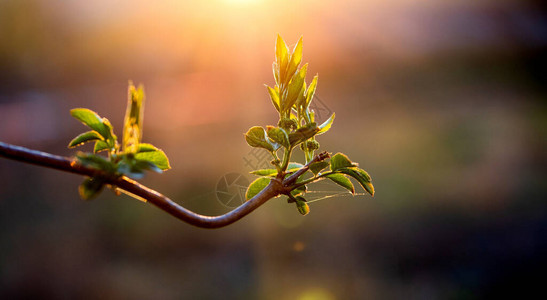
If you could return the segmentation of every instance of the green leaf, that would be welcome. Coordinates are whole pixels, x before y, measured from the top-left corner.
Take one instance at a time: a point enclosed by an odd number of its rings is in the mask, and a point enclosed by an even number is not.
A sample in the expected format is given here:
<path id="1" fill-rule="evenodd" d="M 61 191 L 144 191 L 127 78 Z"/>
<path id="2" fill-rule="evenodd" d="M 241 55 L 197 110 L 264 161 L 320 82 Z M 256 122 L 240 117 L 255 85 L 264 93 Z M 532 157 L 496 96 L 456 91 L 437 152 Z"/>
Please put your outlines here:
<path id="1" fill-rule="evenodd" d="M 291 191 L 291 195 L 296 196 L 298 196 L 303 194 L 307 191 L 307 187 L 308 186 L 304 185 L 296 188 Z"/>
<path id="2" fill-rule="evenodd" d="M 332 157 L 330 161 L 331 169 L 332 171 L 336 171 L 342 168 L 355 167 L 356 165 L 351 162 L 347 156 L 341 153 L 338 153 L 333 156 Z"/>
<path id="3" fill-rule="evenodd" d="M 276 45 L 276 60 L 277 68 L 279 75 L 279 80 L 278 84 L 280 85 L 286 81 L 287 76 L 286 74 L 289 57 L 288 48 L 285 42 L 281 37 L 280 35 L 277 36 Z"/>
<path id="4" fill-rule="evenodd" d="M 322 124 L 319 127 L 320 130 L 319 131 L 317 134 L 318 135 L 322 134 L 328 131 L 331 127 L 333 123 L 335 116 L 334 112 L 329 119 L 328 119 Z"/>
<path id="5" fill-rule="evenodd" d="M 374 196 L 375 191 L 373 186 L 370 180 L 369 181 L 370 176 L 367 178 L 362 172 L 357 170 L 357 168 L 343 168 L 336 171 L 350 176 L 357 180 L 364 189 L 372 196 Z"/>
<path id="6" fill-rule="evenodd" d="M 368 193 L 372 195 L 370 196 L 374 196 L 375 192 L 373 184 L 370 182 L 365 182 L 363 186 Z"/>
<path id="7" fill-rule="evenodd" d="M 80 185 L 78 190 L 79 190 L 80 197 L 84 200 L 90 200 L 98 195 L 102 190 L 105 184 L 103 180 L 96 178 L 86 178 Z"/>
<path id="8" fill-rule="evenodd" d="M 275 169 L 258 169 L 260 170 L 256 170 L 249 172 L 252 174 L 260 176 L 273 176 L 277 175 L 277 170 Z"/>
<path id="9" fill-rule="evenodd" d="M 299 163 L 294 162 L 290 162 L 288 165 L 286 172 L 289 173 L 294 172 L 304 167 L 304 165 Z"/>
<path id="10" fill-rule="evenodd" d="M 266 177 L 260 177 L 252 182 L 249 186 L 246 192 L 246 200 L 249 200 L 255 196 L 259 193 L 269 184 L 271 179 Z"/>
<path id="11" fill-rule="evenodd" d="M 152 145 L 147 143 L 139 143 L 139 144 L 137 152 L 148 152 L 155 151 L 159 150 L 159 149 Z"/>
<path id="12" fill-rule="evenodd" d="M 68 147 L 71 148 L 82 145 L 84 143 L 96 140 L 101 140 L 102 136 L 96 131 L 90 131 L 83 133 L 74 138 L 69 144 Z"/>
<path id="13" fill-rule="evenodd" d="M 105 125 L 103 120 L 98 114 L 91 110 L 84 108 L 77 108 L 70 110 L 70 114 L 75 118 L 80 121 L 85 125 L 98 132 L 106 141 L 110 136 L 110 132 L 109 128 Z"/>
<path id="14" fill-rule="evenodd" d="M 258 169 L 260 170 L 256 170 L 249 172 L 252 174 L 259 176 L 273 176 L 277 175 L 277 169 Z M 289 163 L 287 168 L 286 173 L 290 173 L 295 172 L 305 166 L 299 163 L 292 162 L 290 163 Z"/>
<path id="15" fill-rule="evenodd" d="M 349 179 L 344 175 L 336 173 L 332 173 L 325 176 L 326 177 L 337 184 L 345 188 L 351 192 L 353 194 L 355 194 L 355 190 L 353 185 Z"/>
<path id="16" fill-rule="evenodd" d="M 294 75 L 289 83 L 287 96 L 285 103 L 281 103 L 281 107 L 282 111 L 290 110 L 295 103 L 299 96 L 304 93 L 305 85 L 305 78 L 307 71 L 308 64 L 305 64 L 300 70 L 299 72 Z"/>
<path id="17" fill-rule="evenodd" d="M 110 173 L 114 173 L 116 169 L 113 163 L 98 155 L 79 152 L 79 153 L 76 154 L 76 157 L 79 162 L 84 165 L 93 167 Z"/>
<path id="18" fill-rule="evenodd" d="M 159 149 L 155 151 L 140 152 L 135 154 L 135 158 L 139 160 L 147 161 L 153 164 L 162 170 L 167 170 L 171 168 L 169 162 L 169 161 L 166 155 L 162 150 Z"/>
<path id="19" fill-rule="evenodd" d="M 315 75 L 312 81 L 307 89 L 306 93 L 306 97 L 305 108 L 308 108 L 310 105 L 312 100 L 315 93 L 316 87 L 317 87 L 318 75 Z"/>
<path id="20" fill-rule="evenodd" d="M 287 69 L 287 78 L 291 78 L 297 70 L 301 62 L 302 58 L 302 38 L 301 36 L 295 47 L 290 57 L 290 60 Z"/>
<path id="21" fill-rule="evenodd" d="M 142 179 L 144 176 L 144 169 L 135 167 L 134 162 L 125 160 L 127 161 L 121 161 L 118 165 L 118 167 L 117 172 L 124 175 L 134 179 Z"/>
<path id="22" fill-rule="evenodd" d="M 143 170 L 148 170 L 153 171 L 157 173 L 161 173 L 164 171 L 161 169 L 153 163 L 149 162 L 151 161 L 140 160 L 136 159 L 135 166 L 135 168 Z"/>
<path id="23" fill-rule="evenodd" d="M 329 163 L 325 161 L 321 161 L 313 163 L 309 166 L 310 171 L 315 175 L 317 175 L 320 171 L 324 169 L 328 166 L 329 166 Z"/>
<path id="24" fill-rule="evenodd" d="M 310 123 L 298 129 L 294 132 L 289 134 L 289 141 L 292 147 L 312 137 L 320 130 L 317 126 L 316 123 Z"/>
<path id="25" fill-rule="evenodd" d="M 95 143 L 93 152 L 96 153 L 106 150 L 110 150 L 110 146 L 104 141 L 100 140 Z"/>
<path id="26" fill-rule="evenodd" d="M 143 108 L 144 102 L 144 91 L 141 85 L 137 90 L 130 80 L 128 90 L 128 100 L 124 122 L 123 143 L 122 145 L 124 152 L 128 152 L 133 153 L 137 152 L 138 144 L 140 143 L 142 136 Z"/>
<path id="27" fill-rule="evenodd" d="M 113 127 L 108 119 L 103 117 L 102 120 L 102 121 L 104 125 L 107 129 L 107 137 L 106 135 L 105 140 L 109 145 L 112 150 L 113 149 L 117 147 L 117 137 L 113 132 Z"/>
<path id="28" fill-rule="evenodd" d="M 296 198 L 295 196 L 296 204 L 297 208 L 300 214 L 305 216 L 306 215 L 309 213 L 310 209 L 309 210 L 309 205 L 307 204 L 305 199 L 301 196 L 297 196 Z"/>
<path id="29" fill-rule="evenodd" d="M 284 129 L 277 127 L 268 126 L 267 129 L 267 134 L 270 139 L 286 148 L 290 147 L 288 134 L 287 133 Z"/>
<path id="30" fill-rule="evenodd" d="M 354 169 L 358 172 L 366 179 L 370 182 L 372 181 L 371 177 L 370 176 L 367 172 L 362 169 L 358 168 L 352 168 Z"/>
<path id="31" fill-rule="evenodd" d="M 271 99 L 272 103 L 278 112 L 280 111 L 280 102 L 279 93 L 277 90 L 266 85 L 268 91 Z"/>
<path id="32" fill-rule="evenodd" d="M 272 65 L 273 72 L 275 81 L 277 85 L 280 85 L 279 70 L 277 63 L 274 61 Z"/>
<path id="33" fill-rule="evenodd" d="M 306 82 L 304 80 L 303 84 L 302 89 L 298 95 L 298 96 L 293 107 L 298 111 L 303 105 L 305 101 Z"/>
<path id="34" fill-rule="evenodd" d="M 279 147 L 279 145 L 271 142 L 266 138 L 266 134 L 265 130 L 261 127 L 260 126 L 256 126 L 249 129 L 245 136 L 247 143 L 252 147 L 258 147 L 266 149 L 271 152 L 276 151 Z"/>
<path id="35" fill-rule="evenodd" d="M 162 173 L 161 169 L 153 163 L 147 160 L 141 160 L 136 157 L 136 155 L 130 153 L 122 156 L 122 161 L 118 165 L 118 172 L 126 175 L 135 179 L 140 179 L 144 177 L 144 170 L 150 170 L 154 171 L 158 173 Z M 144 152 L 147 153 L 153 153 L 151 152 Z"/>
<path id="36" fill-rule="evenodd" d="M 301 195 L 305 194 L 307 190 L 307 186 L 306 185 L 302 185 L 293 189 L 290 193 L 293 197 L 289 197 L 288 199 L 288 203 L 290 203 L 294 202 L 293 198 L 300 195 Z M 303 177 L 305 176 L 300 176 L 296 181 L 295 184 L 300 184 L 302 181 L 307 180 Z"/>

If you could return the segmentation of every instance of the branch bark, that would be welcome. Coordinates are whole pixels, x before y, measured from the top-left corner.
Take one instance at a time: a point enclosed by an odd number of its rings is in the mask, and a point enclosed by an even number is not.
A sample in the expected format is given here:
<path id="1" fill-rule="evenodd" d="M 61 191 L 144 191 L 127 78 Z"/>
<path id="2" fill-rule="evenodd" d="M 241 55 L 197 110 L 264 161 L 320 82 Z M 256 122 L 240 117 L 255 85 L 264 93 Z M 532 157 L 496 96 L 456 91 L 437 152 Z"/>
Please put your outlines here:
<path id="1" fill-rule="evenodd" d="M 330 157 L 330 154 L 325 151 L 318 154 L 310 161 L 303 167 L 288 177 L 283 181 L 283 185 L 286 187 L 291 186 L 295 183 L 297 179 L 307 171 L 308 171 L 311 164 L 322 161 Z"/>
<path id="2" fill-rule="evenodd" d="M 85 166 L 72 159 L 22 147 L 0 142 L 0 156 L 10 159 L 67 172 L 92 177 L 101 177 L 105 178 L 107 183 L 120 188 L 145 199 L 150 203 L 155 206 L 178 219 L 198 227 L 207 228 L 219 228 L 233 223 L 244 217 L 269 200 L 286 192 L 288 187 L 294 183 L 298 177 L 308 170 L 310 163 L 323 160 L 329 156 L 324 153 L 319 154 L 308 164 L 283 181 L 272 179 L 268 186 L 254 197 L 235 209 L 225 214 L 217 216 L 206 216 L 195 213 L 179 205 L 167 197 L 158 192 L 143 185 L 125 176 L 116 176 L 97 169 Z"/>

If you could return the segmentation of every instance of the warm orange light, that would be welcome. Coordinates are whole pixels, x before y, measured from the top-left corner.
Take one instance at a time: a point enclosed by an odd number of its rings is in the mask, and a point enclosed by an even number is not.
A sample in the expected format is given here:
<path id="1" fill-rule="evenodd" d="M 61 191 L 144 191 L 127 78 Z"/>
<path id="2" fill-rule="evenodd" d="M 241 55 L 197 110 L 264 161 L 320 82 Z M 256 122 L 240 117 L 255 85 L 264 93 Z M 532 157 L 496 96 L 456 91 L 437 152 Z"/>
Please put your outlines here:
<path id="1" fill-rule="evenodd" d="M 248 4 L 261 2 L 261 0 L 223 0 L 226 2 L 230 4 Z"/>

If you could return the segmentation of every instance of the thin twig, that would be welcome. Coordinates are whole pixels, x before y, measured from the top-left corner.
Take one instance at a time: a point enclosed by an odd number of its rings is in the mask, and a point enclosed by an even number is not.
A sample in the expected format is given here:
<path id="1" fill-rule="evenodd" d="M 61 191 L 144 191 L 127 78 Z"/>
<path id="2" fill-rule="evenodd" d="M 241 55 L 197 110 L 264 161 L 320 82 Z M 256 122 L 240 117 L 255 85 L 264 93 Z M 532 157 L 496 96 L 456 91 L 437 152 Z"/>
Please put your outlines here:
<path id="1" fill-rule="evenodd" d="M 176 218 L 195 226 L 205 228 L 219 228 L 233 223 L 247 215 L 269 200 L 285 192 L 296 180 L 301 175 L 309 169 L 309 165 L 315 162 L 323 160 L 329 157 L 327 152 L 320 153 L 311 161 L 302 168 L 287 178 L 282 182 L 278 180 L 273 180 L 259 193 L 254 197 L 235 209 L 225 214 L 217 216 L 206 216 L 195 213 L 179 205 L 167 197 L 158 192 L 143 185 L 125 176 L 118 176 L 93 168 L 83 165 L 72 159 L 22 147 L 0 142 L 0 156 L 10 159 L 23 162 L 76 174 L 92 177 L 101 177 L 105 179 L 107 184 L 118 187 L 140 197 Z"/>
<path id="2" fill-rule="evenodd" d="M 309 162 L 303 167 L 288 177 L 283 181 L 283 186 L 287 187 L 293 185 L 299 177 L 309 170 L 310 165 L 316 162 L 319 162 L 324 160 L 330 157 L 329 153 L 325 151 L 318 154 Z"/>

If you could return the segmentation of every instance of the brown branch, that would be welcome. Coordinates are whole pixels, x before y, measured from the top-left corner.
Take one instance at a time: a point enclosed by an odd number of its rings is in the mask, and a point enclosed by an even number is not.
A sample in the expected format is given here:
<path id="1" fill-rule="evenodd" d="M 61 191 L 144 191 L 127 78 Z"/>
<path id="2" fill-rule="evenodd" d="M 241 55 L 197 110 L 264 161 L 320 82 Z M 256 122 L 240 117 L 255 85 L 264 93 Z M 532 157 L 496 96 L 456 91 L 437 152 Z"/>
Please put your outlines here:
<path id="1" fill-rule="evenodd" d="M 235 209 L 225 214 L 217 216 L 206 216 L 195 213 L 179 205 L 160 193 L 145 186 L 125 176 L 115 176 L 93 168 L 85 166 L 72 159 L 5 143 L 0 142 L 0 156 L 10 159 L 72 173 L 86 176 L 95 177 L 99 176 L 105 178 L 107 183 L 120 188 L 145 199 L 152 204 L 171 215 L 189 224 L 204 228 L 219 228 L 233 223 L 250 213 L 270 199 L 280 195 L 283 188 L 279 181 L 272 180 L 269 185 L 254 197 Z"/>
<path id="2" fill-rule="evenodd" d="M 312 163 L 324 160 L 330 156 L 327 152 L 323 152 L 317 155 L 306 165 L 282 181 L 278 179 L 274 179 L 259 193 L 254 197 L 235 209 L 225 214 L 217 216 L 206 216 L 195 213 L 179 205 L 167 197 L 158 192 L 143 185 L 125 176 L 118 176 L 93 168 L 80 164 L 76 160 L 22 147 L 0 142 L 0 156 L 10 159 L 76 174 L 92 177 L 101 177 L 106 179 L 106 183 L 115 186 L 140 197 L 176 218 L 195 226 L 205 228 L 219 228 L 233 223 L 244 217 L 269 200 L 282 194 L 289 193 L 298 177 L 305 173 L 309 168 Z"/>
<path id="3" fill-rule="evenodd" d="M 303 167 L 292 174 L 283 181 L 283 186 L 286 187 L 292 186 L 301 175 L 302 175 L 307 171 L 308 171 L 311 164 L 322 161 L 330 157 L 330 154 L 325 151 L 318 154 L 310 161 Z"/>

